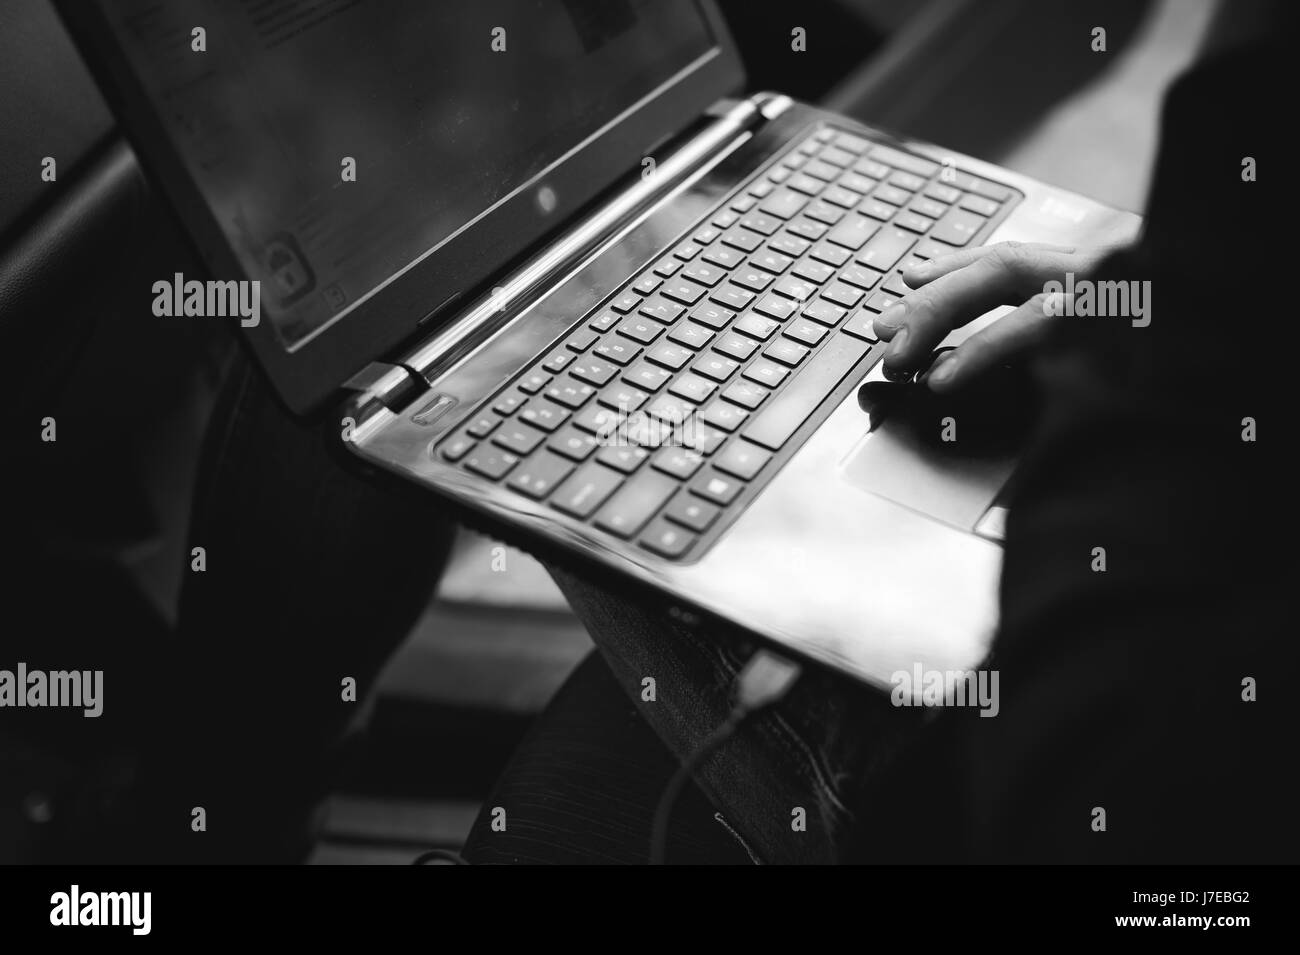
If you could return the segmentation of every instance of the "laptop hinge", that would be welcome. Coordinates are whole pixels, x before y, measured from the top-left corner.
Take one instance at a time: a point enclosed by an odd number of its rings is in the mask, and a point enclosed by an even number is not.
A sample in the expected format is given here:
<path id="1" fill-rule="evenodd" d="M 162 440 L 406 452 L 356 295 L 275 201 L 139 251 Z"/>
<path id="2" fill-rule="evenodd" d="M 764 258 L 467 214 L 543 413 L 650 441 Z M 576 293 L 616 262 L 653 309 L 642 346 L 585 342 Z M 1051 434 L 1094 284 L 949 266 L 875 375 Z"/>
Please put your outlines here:
<path id="1" fill-rule="evenodd" d="M 418 393 L 427 389 L 426 383 L 404 366 L 375 361 L 370 363 L 343 384 L 344 389 L 357 393 L 352 400 L 350 407 L 358 418 L 383 408 L 396 412 L 411 402 Z"/>
<path id="2" fill-rule="evenodd" d="M 787 97 L 762 93 L 744 100 L 723 100 L 706 112 L 716 119 L 657 163 L 656 174 L 632 185 L 553 242 L 546 250 L 508 275 L 491 292 L 470 305 L 456 320 L 403 358 L 401 363 L 430 382 L 505 324 L 530 293 L 536 292 L 543 284 L 592 251 L 616 229 L 636 213 L 652 208 L 655 202 L 705 167 L 739 136 L 772 119 L 793 104 Z"/>

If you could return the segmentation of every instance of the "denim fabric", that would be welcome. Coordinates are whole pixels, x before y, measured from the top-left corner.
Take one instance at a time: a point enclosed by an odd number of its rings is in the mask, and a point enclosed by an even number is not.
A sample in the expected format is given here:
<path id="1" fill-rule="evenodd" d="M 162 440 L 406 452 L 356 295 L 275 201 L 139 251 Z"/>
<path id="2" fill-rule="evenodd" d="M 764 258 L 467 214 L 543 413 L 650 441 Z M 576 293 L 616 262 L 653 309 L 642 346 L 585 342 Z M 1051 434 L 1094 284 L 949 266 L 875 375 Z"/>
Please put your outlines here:
<path id="1" fill-rule="evenodd" d="M 888 696 L 808 663 L 789 696 L 776 707 L 751 717 L 703 766 L 695 781 L 763 863 L 838 863 L 851 836 L 868 835 L 875 822 L 861 814 L 863 794 L 875 772 L 922 723 L 921 711 L 891 707 Z M 704 632 L 641 600 L 630 600 L 554 567 L 551 572 L 639 712 L 678 759 L 683 760 L 728 716 L 732 683 L 755 646 L 741 636 L 715 631 Z M 643 678 L 655 678 L 656 700 L 642 700 Z M 798 832 L 794 826 L 796 809 L 803 809 L 807 828 Z"/>

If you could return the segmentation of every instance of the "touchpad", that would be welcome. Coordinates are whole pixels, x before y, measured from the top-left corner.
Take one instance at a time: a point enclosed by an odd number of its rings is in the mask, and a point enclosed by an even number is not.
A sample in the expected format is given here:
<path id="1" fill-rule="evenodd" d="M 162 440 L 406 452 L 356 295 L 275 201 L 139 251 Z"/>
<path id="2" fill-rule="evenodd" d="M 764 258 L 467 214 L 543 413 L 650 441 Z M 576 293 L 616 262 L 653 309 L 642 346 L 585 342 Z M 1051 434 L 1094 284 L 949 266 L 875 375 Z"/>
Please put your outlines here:
<path id="1" fill-rule="evenodd" d="M 946 397 L 936 396 L 921 384 L 896 385 L 877 379 L 862 386 L 858 401 L 871 419 L 872 430 L 852 452 L 844 465 L 843 478 L 857 487 L 964 530 L 973 530 L 1012 474 L 1030 424 L 1032 399 L 1013 386 L 994 398 L 986 394 Z"/>

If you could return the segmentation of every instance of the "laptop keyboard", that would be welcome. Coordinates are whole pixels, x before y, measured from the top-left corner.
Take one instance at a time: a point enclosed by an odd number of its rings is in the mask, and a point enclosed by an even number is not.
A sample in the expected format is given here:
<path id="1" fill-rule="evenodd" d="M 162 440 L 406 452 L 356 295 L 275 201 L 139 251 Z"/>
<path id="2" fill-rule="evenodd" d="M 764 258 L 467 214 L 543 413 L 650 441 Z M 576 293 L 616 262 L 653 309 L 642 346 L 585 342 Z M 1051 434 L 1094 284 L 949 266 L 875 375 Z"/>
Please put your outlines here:
<path id="1" fill-rule="evenodd" d="M 674 248 L 591 313 L 439 445 L 442 459 L 669 560 L 696 558 L 796 449 L 827 397 L 878 345 L 871 319 L 908 292 L 900 273 L 907 265 L 972 244 L 1020 197 L 1004 186 L 833 128 L 822 128 L 795 145 L 711 211 Z"/>

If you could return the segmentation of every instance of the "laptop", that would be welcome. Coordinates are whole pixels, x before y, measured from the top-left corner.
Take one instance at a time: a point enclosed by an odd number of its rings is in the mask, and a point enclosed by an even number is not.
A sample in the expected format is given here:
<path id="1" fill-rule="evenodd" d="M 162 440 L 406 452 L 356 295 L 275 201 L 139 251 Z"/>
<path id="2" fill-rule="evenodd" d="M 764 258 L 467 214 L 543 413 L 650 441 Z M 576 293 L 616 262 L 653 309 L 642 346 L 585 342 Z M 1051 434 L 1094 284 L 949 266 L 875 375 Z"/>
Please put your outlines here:
<path id="1" fill-rule="evenodd" d="M 985 655 L 996 621 L 1003 489 L 1016 457 L 943 451 L 916 432 L 940 423 L 873 418 L 859 390 L 882 373 L 873 317 L 907 292 L 900 270 L 916 261 L 998 240 L 1115 245 L 1136 233 L 1138 217 L 942 148 L 901 138 L 775 93 L 740 96 L 746 77 L 719 11 L 710 0 L 476 0 L 472 3 L 213 0 L 94 0 L 60 7 L 149 173 L 175 208 L 217 282 L 258 282 L 260 313 L 241 330 L 284 403 L 296 413 L 337 416 L 342 443 L 364 462 L 435 493 L 464 521 L 543 557 L 645 594 L 686 625 L 733 628 L 883 688 L 897 670 L 973 668 Z"/>

